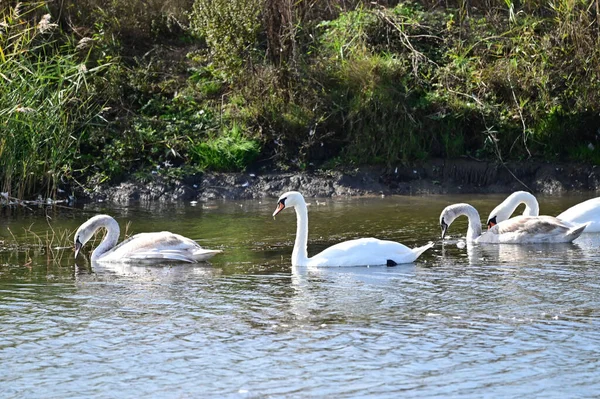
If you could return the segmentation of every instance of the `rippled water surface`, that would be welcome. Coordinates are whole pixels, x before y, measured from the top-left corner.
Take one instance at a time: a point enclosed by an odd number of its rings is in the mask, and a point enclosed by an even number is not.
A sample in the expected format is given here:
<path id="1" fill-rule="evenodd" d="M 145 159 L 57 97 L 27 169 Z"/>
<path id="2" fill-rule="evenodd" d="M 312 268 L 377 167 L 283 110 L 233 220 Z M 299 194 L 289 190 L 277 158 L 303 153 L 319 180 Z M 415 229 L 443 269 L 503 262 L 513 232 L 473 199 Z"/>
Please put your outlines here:
<path id="1" fill-rule="evenodd" d="M 86 206 L 88 213 L 60 211 L 50 213 L 48 220 L 38 213 L 0 212 L 0 397 L 5 398 L 195 397 L 242 398 L 285 397 L 387 398 L 410 397 L 595 397 L 600 391 L 600 268 L 600 234 L 585 234 L 572 244 L 549 245 L 457 247 L 457 240 L 466 233 L 466 220 L 455 222 L 444 245 L 439 239 L 438 215 L 445 205 L 460 201 L 473 203 L 484 216 L 505 196 L 448 196 L 309 200 L 309 255 L 344 239 L 368 236 L 397 240 L 414 247 L 432 240 L 437 244 L 413 264 L 388 267 L 318 269 L 291 268 L 290 258 L 295 232 L 295 213 L 286 209 L 273 221 L 275 200 L 135 207 Z M 73 231 L 95 211 L 113 214 L 128 233 L 169 230 L 191 237 L 206 247 L 225 250 L 208 265 L 106 266 L 86 263 L 89 251 L 75 263 L 72 248 L 53 250 L 53 255 L 35 245 L 68 230 Z M 540 197 L 541 212 L 554 215 L 586 197 Z"/>

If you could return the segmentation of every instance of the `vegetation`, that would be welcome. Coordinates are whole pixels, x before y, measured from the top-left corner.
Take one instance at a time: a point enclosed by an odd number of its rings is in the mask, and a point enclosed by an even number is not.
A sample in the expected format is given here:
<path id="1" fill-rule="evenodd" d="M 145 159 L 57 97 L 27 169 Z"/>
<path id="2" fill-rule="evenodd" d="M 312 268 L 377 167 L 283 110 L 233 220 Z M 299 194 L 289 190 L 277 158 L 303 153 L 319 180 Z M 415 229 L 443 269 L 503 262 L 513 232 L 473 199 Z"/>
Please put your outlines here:
<path id="1" fill-rule="evenodd" d="M 61 186 L 77 182 L 85 187 L 130 176 L 178 176 L 210 170 L 236 171 L 251 167 L 306 168 L 311 164 L 320 166 L 411 163 L 429 158 L 466 156 L 482 159 L 542 159 L 600 163 L 600 3 L 568 0 L 543 1 L 480 0 L 451 2 L 331 0 L 316 2 L 284 0 L 168 0 L 130 1 L 72 0 L 26 3 L 0 0 L 0 175 L 2 191 L 21 198 L 39 193 L 53 196 Z"/>

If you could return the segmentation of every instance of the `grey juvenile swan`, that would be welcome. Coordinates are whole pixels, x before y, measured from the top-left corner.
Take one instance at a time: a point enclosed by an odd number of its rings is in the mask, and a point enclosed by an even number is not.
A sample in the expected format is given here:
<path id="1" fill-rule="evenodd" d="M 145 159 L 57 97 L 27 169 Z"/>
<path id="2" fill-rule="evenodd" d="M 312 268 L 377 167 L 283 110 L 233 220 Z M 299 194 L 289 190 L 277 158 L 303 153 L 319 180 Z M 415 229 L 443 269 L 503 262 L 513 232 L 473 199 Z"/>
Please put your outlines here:
<path id="1" fill-rule="evenodd" d="M 536 198 L 528 192 L 522 191 L 517 191 L 509 196 L 490 213 L 487 222 L 488 228 L 496 224 L 509 219 L 512 214 L 521 203 L 525 204 L 524 216 L 539 216 L 539 205 Z M 574 224 L 581 224 L 588 223 L 584 231 L 587 233 L 596 232 L 600 232 L 600 197 L 596 197 L 585 201 L 573 206 L 555 217 L 562 221 Z"/>
<path id="2" fill-rule="evenodd" d="M 119 226 L 115 219 L 108 215 L 97 215 L 88 220 L 79 227 L 74 236 L 75 248 L 75 258 L 86 243 L 98 229 L 103 228 L 107 229 L 107 235 L 91 255 L 91 262 L 113 262 L 122 263 L 146 261 L 176 261 L 193 263 L 204 261 L 221 252 L 220 250 L 210 250 L 202 248 L 199 244 L 188 238 L 167 231 L 137 234 L 116 245 L 120 234 Z"/>

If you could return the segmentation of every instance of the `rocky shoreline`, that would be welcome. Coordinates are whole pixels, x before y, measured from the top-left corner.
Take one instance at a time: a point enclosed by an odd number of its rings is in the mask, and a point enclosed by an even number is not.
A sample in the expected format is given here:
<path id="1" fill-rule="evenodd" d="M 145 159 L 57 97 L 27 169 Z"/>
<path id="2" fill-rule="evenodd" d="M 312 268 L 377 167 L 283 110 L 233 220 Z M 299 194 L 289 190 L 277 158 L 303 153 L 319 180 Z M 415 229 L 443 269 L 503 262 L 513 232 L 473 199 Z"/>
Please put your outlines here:
<path id="1" fill-rule="evenodd" d="M 556 194 L 575 192 L 600 191 L 600 167 L 581 164 L 558 164 L 532 161 L 504 164 L 466 159 L 452 160 L 431 160 L 418 166 L 410 167 L 399 166 L 392 168 L 360 168 L 350 171 L 280 172 L 266 173 L 207 173 L 178 180 L 166 180 L 158 175 L 149 183 L 126 181 L 114 186 L 98 186 L 77 195 L 78 200 L 97 202 L 102 201 L 122 203 L 157 201 L 161 202 L 251 199 L 274 197 L 285 191 L 299 190 L 307 197 L 362 196 L 377 195 L 411 195 L 477 193 L 500 193 L 525 190 L 535 193 Z"/>

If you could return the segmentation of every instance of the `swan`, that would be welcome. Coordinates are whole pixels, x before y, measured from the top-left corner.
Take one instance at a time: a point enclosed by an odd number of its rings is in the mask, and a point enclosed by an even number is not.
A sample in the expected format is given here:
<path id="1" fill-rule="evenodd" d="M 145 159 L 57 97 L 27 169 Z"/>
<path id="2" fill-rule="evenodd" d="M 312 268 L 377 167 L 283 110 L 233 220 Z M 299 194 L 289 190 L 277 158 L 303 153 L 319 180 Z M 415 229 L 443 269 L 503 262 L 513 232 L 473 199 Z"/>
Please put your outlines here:
<path id="1" fill-rule="evenodd" d="M 273 214 L 273 218 L 287 207 L 295 208 L 297 219 L 297 228 L 295 241 L 291 259 L 292 266 L 324 267 L 331 266 L 368 266 L 383 265 L 394 266 L 398 264 L 414 262 L 424 251 L 432 247 L 433 243 L 412 249 L 400 243 L 372 238 L 364 238 L 347 241 L 336 244 L 309 258 L 307 252 L 308 226 L 308 218 L 307 205 L 301 193 L 294 191 L 283 193 L 279 198 L 276 209 Z"/>
<path id="2" fill-rule="evenodd" d="M 523 215 L 535 216 L 539 216 L 539 205 L 537 199 L 530 193 L 523 191 L 517 191 L 509 196 L 490 213 L 487 222 L 488 227 L 492 227 L 496 223 L 509 219 L 512 214 L 521 203 L 525 204 L 525 210 Z M 555 217 L 561 220 L 574 224 L 579 224 L 588 223 L 584 231 L 585 233 L 596 232 L 600 232 L 600 197 L 596 197 L 585 201 L 573 206 Z"/>
<path id="3" fill-rule="evenodd" d="M 535 197 L 527 191 L 517 191 L 509 196 L 500 204 L 492 210 L 487 220 L 487 226 L 490 228 L 498 223 L 509 219 L 512 214 L 521 203 L 525 204 L 525 209 L 523 213 L 524 216 L 539 216 L 539 205 Z"/>
<path id="4" fill-rule="evenodd" d="M 482 234 L 479 212 L 470 204 L 460 203 L 445 207 L 440 216 L 440 223 L 443 239 L 448 228 L 455 219 L 462 215 L 467 216 L 469 221 L 466 240 L 472 243 L 510 243 L 514 244 L 529 243 L 551 243 L 570 242 L 580 236 L 586 225 L 575 225 L 550 216 L 518 216 L 493 225 L 486 233 Z"/>
<path id="5" fill-rule="evenodd" d="M 564 221 L 568 221 L 572 223 L 584 223 L 588 222 L 587 226 L 584 231 L 589 233 L 596 232 L 600 232 L 600 197 L 589 199 L 571 207 L 557 216 L 557 218 Z"/>
<path id="6" fill-rule="evenodd" d="M 146 261 L 177 261 L 193 263 L 204 261 L 223 251 L 219 250 L 212 250 L 204 249 L 196 242 L 180 235 L 164 231 L 163 232 L 141 233 L 134 235 L 116 246 L 120 233 L 119 226 L 115 219 L 108 215 L 98 215 L 91 218 L 79 227 L 74 236 L 75 248 L 75 259 L 81 249 L 97 230 L 103 228 L 107 229 L 107 234 L 100 244 L 93 252 L 91 256 L 91 262 L 118 262 L 122 263 Z"/>

